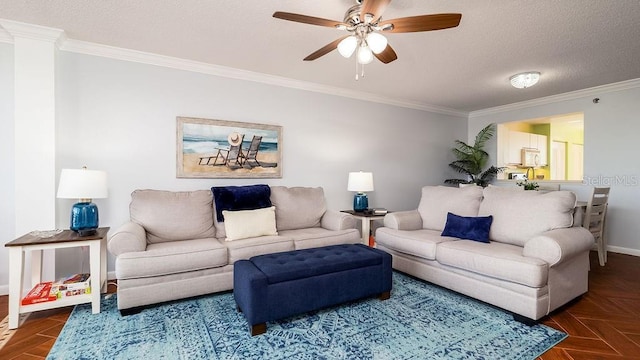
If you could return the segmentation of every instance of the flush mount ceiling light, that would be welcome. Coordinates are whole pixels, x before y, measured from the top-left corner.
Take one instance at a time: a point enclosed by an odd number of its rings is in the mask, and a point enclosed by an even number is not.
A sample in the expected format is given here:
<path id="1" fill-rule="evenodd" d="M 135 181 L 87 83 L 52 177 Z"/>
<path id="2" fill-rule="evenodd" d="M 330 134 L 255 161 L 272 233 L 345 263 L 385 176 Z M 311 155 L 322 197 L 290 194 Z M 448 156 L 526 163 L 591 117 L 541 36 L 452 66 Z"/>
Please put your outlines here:
<path id="1" fill-rule="evenodd" d="M 536 72 L 532 71 L 533 72 L 527 72 L 521 73 L 514 75 L 509 78 L 511 85 L 517 88 L 521 89 L 530 87 L 536 84 L 539 80 L 540 72 Z"/>

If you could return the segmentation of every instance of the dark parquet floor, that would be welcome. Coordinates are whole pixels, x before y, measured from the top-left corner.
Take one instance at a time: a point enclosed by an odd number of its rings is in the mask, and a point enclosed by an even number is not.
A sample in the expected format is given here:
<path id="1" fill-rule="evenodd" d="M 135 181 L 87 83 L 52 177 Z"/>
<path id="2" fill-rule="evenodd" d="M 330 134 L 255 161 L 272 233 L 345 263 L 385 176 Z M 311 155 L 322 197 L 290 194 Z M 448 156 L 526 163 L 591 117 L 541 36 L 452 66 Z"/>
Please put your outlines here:
<path id="1" fill-rule="evenodd" d="M 591 270 L 589 276 L 589 292 L 543 319 L 544 324 L 568 333 L 569 337 L 538 358 L 544 360 L 584 360 L 613 359 L 617 360 L 630 359 L 640 359 L 640 257 L 610 253 L 608 263 L 603 267 L 598 266 L 597 253 L 591 252 Z M 0 359 L 44 359 L 53 345 L 71 311 L 71 307 L 45 311 L 31 314 L 19 329 L 10 332 L 10 338 L 0 350 Z M 8 296 L 0 296 L 0 319 L 4 319 L 8 312 Z M 109 286 L 109 292 L 115 291 L 115 287 Z M 4 342 L 0 336 L 0 345 Z"/>

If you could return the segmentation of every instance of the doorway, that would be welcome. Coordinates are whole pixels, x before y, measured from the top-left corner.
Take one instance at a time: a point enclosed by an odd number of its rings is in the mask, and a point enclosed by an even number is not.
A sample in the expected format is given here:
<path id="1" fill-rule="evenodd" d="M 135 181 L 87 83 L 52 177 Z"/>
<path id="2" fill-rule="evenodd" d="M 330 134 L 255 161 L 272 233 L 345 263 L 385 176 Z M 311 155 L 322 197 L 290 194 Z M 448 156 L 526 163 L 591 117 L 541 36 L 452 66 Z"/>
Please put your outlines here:
<path id="1" fill-rule="evenodd" d="M 551 147 L 551 179 L 560 180 L 566 180 L 566 163 L 567 143 L 562 141 L 557 141 L 553 140 Z"/>
<path id="2" fill-rule="evenodd" d="M 583 180 L 584 145 L 580 144 L 571 143 L 569 151 L 569 164 L 568 168 L 569 170 L 568 176 L 568 180 Z"/>

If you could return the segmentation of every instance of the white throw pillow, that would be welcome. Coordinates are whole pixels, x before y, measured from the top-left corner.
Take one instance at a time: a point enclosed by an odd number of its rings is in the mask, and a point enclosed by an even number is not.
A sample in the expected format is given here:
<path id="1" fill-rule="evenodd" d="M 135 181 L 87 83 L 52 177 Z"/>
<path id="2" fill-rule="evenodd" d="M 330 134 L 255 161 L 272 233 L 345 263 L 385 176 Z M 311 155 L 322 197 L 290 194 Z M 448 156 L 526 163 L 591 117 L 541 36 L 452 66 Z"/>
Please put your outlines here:
<path id="1" fill-rule="evenodd" d="M 278 235 L 276 228 L 275 211 L 275 206 L 272 207 L 250 210 L 231 211 L 225 210 L 222 211 L 224 218 L 224 223 L 226 235 L 225 241 L 230 241 L 254 237 L 269 235 Z"/>

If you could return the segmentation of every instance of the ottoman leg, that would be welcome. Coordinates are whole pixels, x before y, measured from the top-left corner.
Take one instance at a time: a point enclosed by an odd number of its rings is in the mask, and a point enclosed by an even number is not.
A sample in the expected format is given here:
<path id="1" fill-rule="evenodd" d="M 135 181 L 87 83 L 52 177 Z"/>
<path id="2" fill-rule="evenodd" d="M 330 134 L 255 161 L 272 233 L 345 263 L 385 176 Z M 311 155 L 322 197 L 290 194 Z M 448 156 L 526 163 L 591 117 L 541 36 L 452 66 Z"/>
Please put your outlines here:
<path id="1" fill-rule="evenodd" d="M 251 336 L 254 336 L 262 334 L 266 332 L 266 323 L 259 323 L 261 324 L 256 324 L 251 326 L 251 332 L 250 330 Z"/>
<path id="2" fill-rule="evenodd" d="M 379 295 L 379 299 L 382 300 L 386 300 L 390 298 L 390 291 L 385 291 L 387 292 L 384 292 Z"/>

